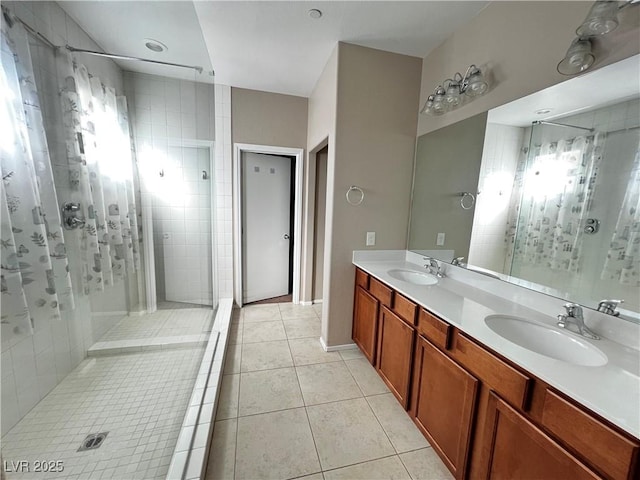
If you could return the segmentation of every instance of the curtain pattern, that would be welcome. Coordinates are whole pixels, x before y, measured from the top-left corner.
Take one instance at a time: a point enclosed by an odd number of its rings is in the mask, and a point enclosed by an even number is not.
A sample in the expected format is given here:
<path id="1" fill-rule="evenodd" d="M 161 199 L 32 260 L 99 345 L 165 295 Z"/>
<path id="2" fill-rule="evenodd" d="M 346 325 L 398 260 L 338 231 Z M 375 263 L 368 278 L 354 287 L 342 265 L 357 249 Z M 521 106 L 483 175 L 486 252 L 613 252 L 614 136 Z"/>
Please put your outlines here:
<path id="1" fill-rule="evenodd" d="M 61 311 L 75 309 L 71 277 L 64 236 L 77 235 L 80 240 L 82 291 L 86 294 L 101 290 L 140 268 L 139 243 L 133 179 L 133 155 L 125 98 L 116 96 L 114 90 L 103 85 L 98 78 L 91 77 L 84 66 L 74 64 L 68 52 L 57 52 L 57 65 L 69 177 L 69 191 L 65 192 L 64 201 L 79 202 L 83 226 L 75 231 L 63 229 L 39 99 L 34 76 L 27 33 L 19 23 L 9 27 L 5 21 L 2 25 L 0 83 L 0 156 L 2 176 L 0 187 L 2 330 L 3 343 L 18 335 L 31 334 L 48 321 L 62 318 Z"/>
<path id="2" fill-rule="evenodd" d="M 604 281 L 610 279 L 617 281 L 621 284 L 640 287 L 640 145 L 635 158 L 622 206 L 610 244 L 601 277 Z"/>
<path id="3" fill-rule="evenodd" d="M 534 146 L 530 155 L 531 161 L 524 170 L 519 169 L 522 193 L 517 232 L 513 222 L 509 225 L 508 240 L 513 242 L 513 261 L 528 264 L 545 266 L 553 270 L 578 273 L 581 269 L 584 220 L 590 210 L 599 168 L 602 157 L 604 134 L 598 133 L 586 137 L 582 136 Z"/>
<path id="4" fill-rule="evenodd" d="M 65 80 L 62 92 L 62 101 L 67 133 L 67 149 L 72 178 L 72 184 L 87 220 L 82 233 L 82 247 L 84 256 L 83 279 L 85 292 L 98 291 L 125 277 L 128 271 L 135 271 L 140 269 L 139 248 L 132 168 L 133 160 L 125 97 L 117 98 L 113 89 L 103 85 L 97 77 L 91 77 L 85 66 L 75 64 L 67 57 Z"/>
<path id="5" fill-rule="evenodd" d="M 2 227 L 1 231 L 2 269 L 2 329 L 3 341 L 13 336 L 32 332 L 42 322 L 61 318 L 60 309 L 75 309 L 63 232 L 54 185 L 50 159 L 32 66 L 27 34 L 22 26 L 16 25 L 9 31 L 5 23 L 2 32 L 2 53 L 0 122 L 2 185 Z"/>

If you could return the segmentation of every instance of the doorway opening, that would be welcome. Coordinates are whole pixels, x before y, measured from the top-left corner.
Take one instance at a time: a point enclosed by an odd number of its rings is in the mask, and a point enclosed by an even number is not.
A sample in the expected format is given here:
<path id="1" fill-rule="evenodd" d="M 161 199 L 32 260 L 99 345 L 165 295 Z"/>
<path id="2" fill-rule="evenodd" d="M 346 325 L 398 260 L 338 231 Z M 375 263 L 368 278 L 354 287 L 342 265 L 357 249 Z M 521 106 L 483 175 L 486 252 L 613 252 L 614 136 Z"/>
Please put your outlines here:
<path id="1" fill-rule="evenodd" d="M 313 267 L 312 290 L 312 303 L 322 303 L 323 297 L 324 249 L 326 210 L 328 145 L 316 153 L 315 197 L 314 224 L 313 247 Z"/>
<path id="2" fill-rule="evenodd" d="M 217 303 L 214 293 L 216 289 L 213 250 L 213 214 L 212 201 L 215 183 L 212 169 L 213 142 L 181 139 L 169 141 L 166 154 L 159 162 L 154 177 L 155 183 L 148 181 L 152 188 L 143 205 L 143 218 L 147 223 L 147 231 L 153 233 L 145 237 L 147 276 L 147 300 L 149 313 L 159 309 L 171 309 L 209 307 L 215 308 Z"/>
<path id="3" fill-rule="evenodd" d="M 234 290 L 235 301 L 240 306 L 248 303 L 261 302 L 265 303 L 286 302 L 299 303 L 301 215 L 302 149 L 235 144 L 234 172 L 235 188 L 233 193 L 235 229 L 234 251 L 236 276 Z"/>

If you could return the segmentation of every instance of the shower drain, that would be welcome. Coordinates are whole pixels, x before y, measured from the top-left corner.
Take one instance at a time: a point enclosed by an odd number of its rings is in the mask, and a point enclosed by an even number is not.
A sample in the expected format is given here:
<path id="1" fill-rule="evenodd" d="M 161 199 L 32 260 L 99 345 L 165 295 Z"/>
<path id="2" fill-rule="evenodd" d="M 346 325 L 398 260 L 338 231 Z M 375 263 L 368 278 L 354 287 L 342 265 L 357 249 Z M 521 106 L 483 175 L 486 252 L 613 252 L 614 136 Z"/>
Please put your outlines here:
<path id="1" fill-rule="evenodd" d="M 99 448 L 103 443 L 105 439 L 109 432 L 101 432 L 103 433 L 92 434 L 88 435 L 83 441 L 80 447 L 77 451 L 79 452 Z"/>

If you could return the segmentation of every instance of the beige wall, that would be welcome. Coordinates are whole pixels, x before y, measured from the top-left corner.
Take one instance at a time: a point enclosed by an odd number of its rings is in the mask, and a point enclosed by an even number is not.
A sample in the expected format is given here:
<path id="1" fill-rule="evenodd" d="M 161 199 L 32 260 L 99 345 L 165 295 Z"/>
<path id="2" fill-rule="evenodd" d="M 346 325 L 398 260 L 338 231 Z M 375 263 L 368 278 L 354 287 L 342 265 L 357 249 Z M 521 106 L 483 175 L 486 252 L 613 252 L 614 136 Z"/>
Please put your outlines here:
<path id="1" fill-rule="evenodd" d="M 299 148 L 305 148 L 307 141 L 307 106 L 308 98 L 231 87 L 232 100 L 231 104 L 232 142 L 238 143 Z"/>
<path id="2" fill-rule="evenodd" d="M 455 111 L 440 117 L 420 115 L 418 135 L 437 129 L 563 81 L 569 78 L 556 72 L 556 65 L 563 57 L 575 35 L 575 30 L 583 20 L 593 2 L 573 2 L 506 1 L 490 3 L 478 16 L 450 37 L 424 59 L 422 73 L 422 81 L 419 108 L 437 85 L 457 71 L 462 72 L 470 64 L 482 65 L 489 64 L 494 74 L 496 83 L 493 89 L 483 97 Z M 639 52 L 638 27 L 640 20 L 640 7 L 628 7 L 620 12 L 620 25 L 617 30 L 596 40 L 596 62 L 593 69 L 621 60 Z"/>
<path id="3" fill-rule="evenodd" d="M 315 216 L 316 152 L 327 146 L 327 175 L 333 175 L 333 166 L 335 162 L 335 136 L 337 93 L 338 47 L 336 46 L 322 72 L 309 98 L 307 143 L 308 163 L 305 169 L 305 212 L 303 224 L 303 259 L 301 267 L 302 277 L 301 300 L 310 303 L 313 299 L 313 253 Z M 327 185 L 325 225 L 329 224 L 332 216 L 333 203 L 331 185 Z M 325 229 L 325 248 L 323 262 L 323 278 L 326 280 L 329 267 L 327 250 L 331 247 L 327 242 L 327 233 Z M 327 321 L 323 320 L 323 338 L 326 338 Z M 326 307 L 323 303 L 323 318 L 326 318 Z M 327 288 L 328 281 L 323 281 L 323 289 Z"/>
<path id="4" fill-rule="evenodd" d="M 471 234 L 475 209 L 466 210 L 461 208 L 459 192 L 470 192 L 474 194 L 478 191 L 478 181 L 483 151 L 487 114 L 482 113 L 468 119 L 421 136 L 417 143 L 409 238 L 408 246 L 409 250 L 438 250 L 443 249 L 454 250 L 454 257 L 463 256 L 468 259 Z M 445 233 L 445 243 L 442 247 L 435 244 L 438 232 Z"/>
<path id="5" fill-rule="evenodd" d="M 323 326 L 323 339 L 329 347 L 352 343 L 351 334 L 353 299 L 354 268 L 351 263 L 353 250 L 365 249 L 366 231 L 376 231 L 376 249 L 405 249 L 417 120 L 416 108 L 420 83 L 421 59 L 348 44 L 340 43 L 339 48 L 335 150 L 335 159 L 329 158 L 325 264 L 329 261 L 329 272 L 325 267 Z M 362 204 L 354 206 L 346 202 L 345 195 L 350 185 L 357 185 L 365 191 L 365 198 Z"/>

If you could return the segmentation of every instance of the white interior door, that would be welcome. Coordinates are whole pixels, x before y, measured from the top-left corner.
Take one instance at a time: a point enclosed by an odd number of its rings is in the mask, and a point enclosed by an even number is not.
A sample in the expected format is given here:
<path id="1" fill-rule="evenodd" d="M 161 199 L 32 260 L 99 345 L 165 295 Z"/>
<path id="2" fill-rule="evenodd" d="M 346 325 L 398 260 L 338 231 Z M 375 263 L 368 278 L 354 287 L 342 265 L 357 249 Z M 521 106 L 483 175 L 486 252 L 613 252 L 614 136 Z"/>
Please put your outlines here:
<path id="1" fill-rule="evenodd" d="M 290 251 L 291 187 L 291 158 L 245 152 L 242 159 L 242 211 L 243 304 L 289 294 Z"/>

